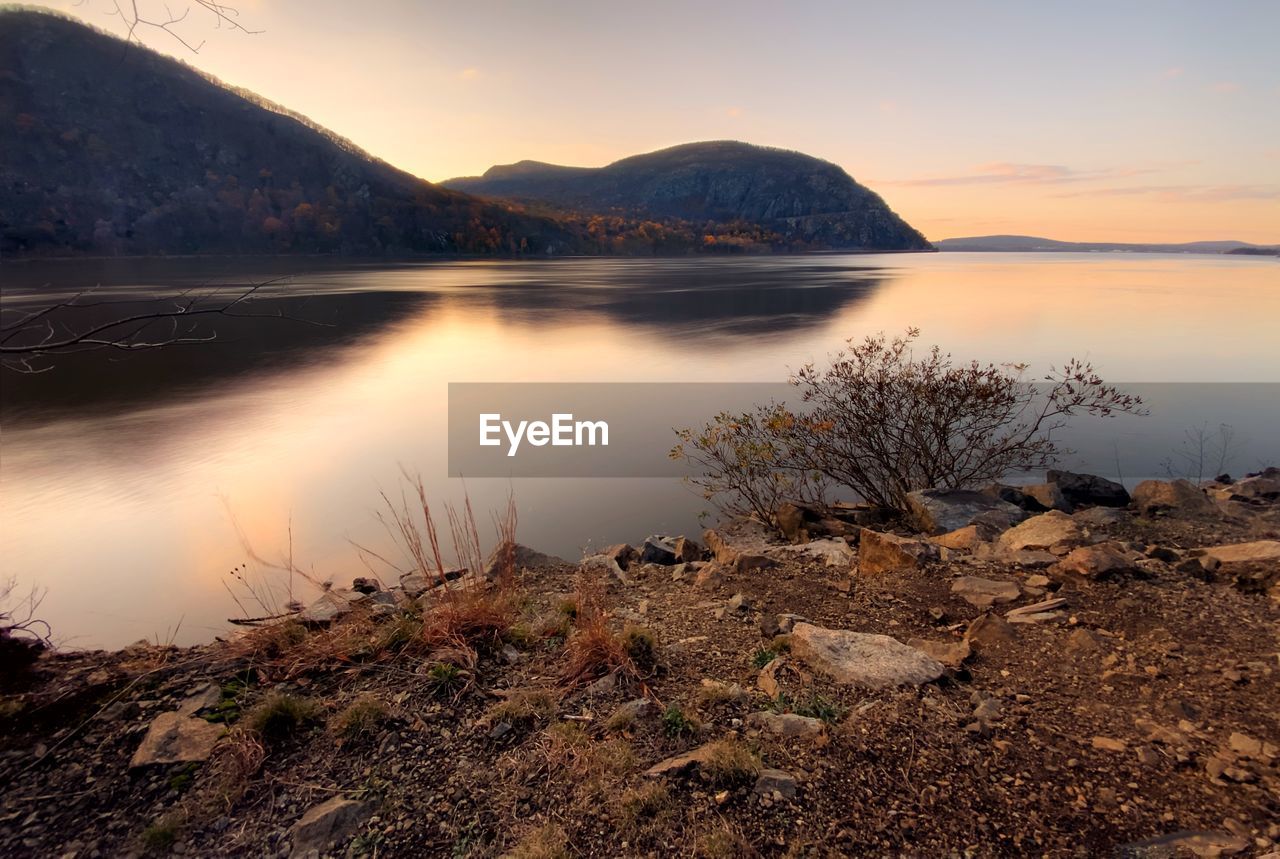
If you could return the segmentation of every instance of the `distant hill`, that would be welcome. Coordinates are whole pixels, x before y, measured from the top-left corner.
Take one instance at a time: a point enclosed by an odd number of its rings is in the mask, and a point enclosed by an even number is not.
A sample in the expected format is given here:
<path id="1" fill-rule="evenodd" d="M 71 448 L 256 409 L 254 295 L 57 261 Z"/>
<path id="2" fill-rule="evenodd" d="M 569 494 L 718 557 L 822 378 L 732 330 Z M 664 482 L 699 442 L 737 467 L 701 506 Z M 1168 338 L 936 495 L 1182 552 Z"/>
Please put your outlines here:
<path id="1" fill-rule="evenodd" d="M 1170 244 L 1063 242 L 1039 237 L 1012 235 L 986 236 L 945 239 L 935 242 L 937 250 L 951 252 L 1137 252 L 1160 253 L 1273 253 L 1276 249 L 1233 240 L 1215 241 L 1204 241 Z"/>
<path id="2" fill-rule="evenodd" d="M 757 228 L 769 244 L 797 249 L 932 250 L 926 238 L 892 211 L 878 195 L 855 181 L 836 165 L 797 152 L 761 147 L 732 140 L 687 144 L 620 160 L 601 168 L 569 167 L 530 161 L 492 167 L 483 176 L 455 178 L 442 183 L 446 187 L 482 196 L 546 204 L 561 210 L 604 216 L 650 218 L 659 221 L 672 220 L 693 226 L 741 224 Z"/>
<path id="3" fill-rule="evenodd" d="M 588 249 L 582 224 L 525 212 L 434 185 L 377 160 L 345 140 L 270 102 L 228 87 L 179 62 L 65 18 L 32 10 L 0 10 L 0 255 L 241 253 L 578 252 Z"/>

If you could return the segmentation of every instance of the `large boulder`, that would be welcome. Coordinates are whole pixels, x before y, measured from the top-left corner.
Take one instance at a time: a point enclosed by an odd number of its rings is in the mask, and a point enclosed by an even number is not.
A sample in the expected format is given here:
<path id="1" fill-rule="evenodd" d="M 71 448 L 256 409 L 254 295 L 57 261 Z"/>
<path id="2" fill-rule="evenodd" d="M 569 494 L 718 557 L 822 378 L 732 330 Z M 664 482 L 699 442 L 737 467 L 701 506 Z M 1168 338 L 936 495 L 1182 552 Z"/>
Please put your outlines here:
<path id="1" fill-rule="evenodd" d="M 1046 475 L 1046 483 L 1055 485 L 1072 505 L 1085 506 L 1123 507 L 1128 505 L 1130 498 L 1128 491 L 1119 483 L 1094 475 L 1058 470 L 1049 470 Z"/>
<path id="2" fill-rule="evenodd" d="M 491 553 L 486 563 L 484 577 L 490 580 L 498 578 L 509 565 L 512 572 L 518 572 L 522 569 L 536 569 L 544 567 L 559 566 L 569 564 L 564 559 L 542 553 L 524 545 L 504 540 Z"/>
<path id="3" fill-rule="evenodd" d="M 1025 512 L 1016 506 L 980 491 L 957 489 L 931 489 L 913 492 L 907 495 L 908 514 L 913 525 L 922 532 L 929 534 L 943 534 L 979 521 L 998 528 L 1007 527 L 1025 517 Z"/>
<path id="4" fill-rule="evenodd" d="M 1216 513 L 1216 506 L 1203 491 L 1184 478 L 1172 481 L 1154 480 L 1143 481 L 1136 486 L 1132 496 L 1132 503 L 1139 513 L 1145 516 L 1161 514 L 1170 514 L 1178 516 L 1192 516 Z"/>
<path id="5" fill-rule="evenodd" d="M 823 628 L 807 623 L 797 623 L 791 633 L 792 655 L 812 668 L 829 676 L 839 684 L 860 686 L 875 689 L 906 685 L 918 685 L 935 680 L 944 674 L 944 666 L 934 658 L 889 636 Z"/>
<path id="6" fill-rule="evenodd" d="M 858 573 L 863 576 L 875 576 L 886 572 L 918 569 L 927 563 L 938 560 L 940 556 L 939 547 L 931 542 L 868 529 L 860 531 L 858 557 Z"/>
<path id="7" fill-rule="evenodd" d="M 773 547 L 769 530 L 755 519 L 740 518 L 731 521 L 713 530 L 704 530 L 703 539 L 714 560 L 727 567 L 733 567 L 741 555 L 764 555 Z"/>
<path id="8" fill-rule="evenodd" d="M 997 550 L 1002 553 L 1016 553 L 1024 550 L 1047 551 L 1059 555 L 1064 554 L 1084 542 L 1084 534 L 1072 517 L 1060 511 L 1050 511 L 1026 520 L 1000 535 L 996 543 Z"/>

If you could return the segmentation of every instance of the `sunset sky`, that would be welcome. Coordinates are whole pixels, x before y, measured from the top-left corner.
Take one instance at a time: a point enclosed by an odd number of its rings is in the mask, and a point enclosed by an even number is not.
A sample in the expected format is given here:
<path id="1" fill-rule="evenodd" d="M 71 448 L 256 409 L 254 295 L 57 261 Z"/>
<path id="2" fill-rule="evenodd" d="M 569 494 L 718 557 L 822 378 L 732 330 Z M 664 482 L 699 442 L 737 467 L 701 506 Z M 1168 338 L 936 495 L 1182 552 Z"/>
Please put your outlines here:
<path id="1" fill-rule="evenodd" d="M 140 34 L 146 44 L 300 112 L 397 166 L 435 182 L 525 158 L 587 166 L 683 142 L 729 138 L 799 150 L 835 162 L 886 198 L 891 206 L 930 238 L 1017 232 L 1067 240 L 1182 241 L 1211 238 L 1280 243 L 1280 2 L 862 3 L 536 3 L 313 0 L 230 0 L 253 35 L 217 28 L 208 13 L 194 8 L 178 30 L 189 42 L 205 41 L 197 55 L 154 29 Z M 56 0 L 44 3 L 118 34 L 123 31 L 112 0 Z M 139 9 L 163 16 L 159 0 L 139 0 Z"/>

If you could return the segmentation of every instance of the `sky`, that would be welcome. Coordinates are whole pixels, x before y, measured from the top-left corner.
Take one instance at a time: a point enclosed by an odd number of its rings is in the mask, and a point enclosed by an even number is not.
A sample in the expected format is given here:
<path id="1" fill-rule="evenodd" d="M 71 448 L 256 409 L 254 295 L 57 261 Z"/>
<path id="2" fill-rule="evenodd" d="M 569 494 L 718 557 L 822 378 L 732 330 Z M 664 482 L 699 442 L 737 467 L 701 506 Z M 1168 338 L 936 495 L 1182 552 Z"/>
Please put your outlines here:
<path id="1" fill-rule="evenodd" d="M 792 2 L 435 2 L 431 0 L 229 0 L 249 34 L 221 27 L 191 0 L 168 0 L 174 13 L 193 8 L 175 29 L 198 53 L 158 29 L 138 31 L 143 43 L 299 112 L 402 169 L 436 182 L 524 159 L 590 166 L 692 140 L 733 139 L 797 150 L 837 163 L 931 239 L 1003 233 L 1039 235 L 1062 240 L 1155 242 L 1223 239 L 1280 244 L 1280 2 L 1269 0 L 1075 2 Z M 53 0 L 43 3 L 118 34 L 124 31 L 113 0 Z M 144 16 L 163 17 L 161 0 L 137 0 Z"/>

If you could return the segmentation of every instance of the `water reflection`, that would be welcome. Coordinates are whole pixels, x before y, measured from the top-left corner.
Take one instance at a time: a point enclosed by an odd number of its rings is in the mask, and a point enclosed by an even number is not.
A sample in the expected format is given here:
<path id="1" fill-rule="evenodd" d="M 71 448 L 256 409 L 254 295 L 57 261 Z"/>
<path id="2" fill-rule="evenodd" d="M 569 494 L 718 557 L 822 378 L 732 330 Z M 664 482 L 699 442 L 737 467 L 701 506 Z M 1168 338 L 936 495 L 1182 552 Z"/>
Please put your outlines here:
<path id="1" fill-rule="evenodd" d="M 292 551 L 318 578 L 346 579 L 368 573 L 347 540 L 376 545 L 384 536 L 372 516 L 380 488 L 395 487 L 400 464 L 421 471 L 437 499 L 460 501 L 461 486 L 446 479 L 446 385 L 466 381 L 783 381 L 788 368 L 824 356 L 848 337 L 914 325 L 960 358 L 1031 361 L 1036 372 L 1073 354 L 1091 358 L 1106 377 L 1120 381 L 1280 381 L 1280 353 L 1271 330 L 1280 310 L 1275 261 L 1227 258 L 932 254 L 707 260 L 576 260 L 511 263 L 452 262 L 388 266 L 307 263 L 281 299 L 335 325 L 323 328 L 259 321 L 219 345 L 132 355 L 126 362 L 78 358 L 43 376 L 0 378 L 0 573 L 49 588 L 43 614 L 75 644 L 117 645 L 171 629 L 182 618 L 181 642 L 209 639 L 236 610 L 224 590 L 226 572 L 247 559 L 226 511 L 232 508 L 253 547 L 267 556 Z M 479 511 L 500 507 L 514 489 L 523 540 L 549 552 L 574 556 L 584 546 L 639 539 L 654 531 L 695 533 L 705 503 L 676 483 L 659 479 L 468 480 L 467 488 Z M 4 266 L 5 307 L 50 283 L 36 298 L 102 281 L 113 294 L 136 297 L 209 282 L 244 283 L 280 274 L 283 263 L 147 262 Z M 1232 416 L 1179 409 L 1179 420 L 1216 423 Z"/>

